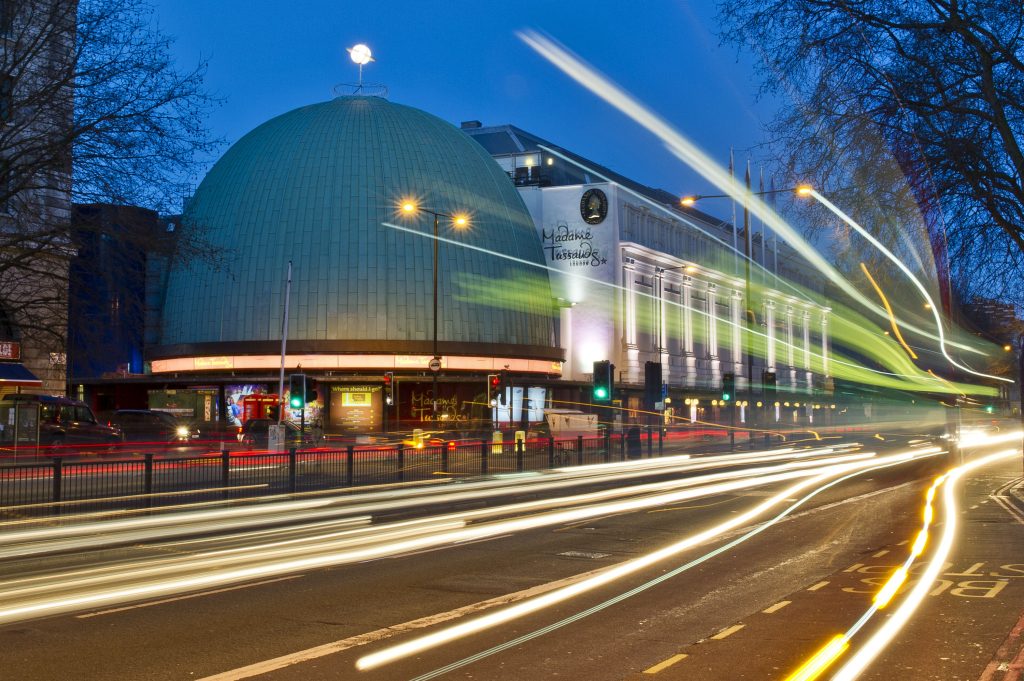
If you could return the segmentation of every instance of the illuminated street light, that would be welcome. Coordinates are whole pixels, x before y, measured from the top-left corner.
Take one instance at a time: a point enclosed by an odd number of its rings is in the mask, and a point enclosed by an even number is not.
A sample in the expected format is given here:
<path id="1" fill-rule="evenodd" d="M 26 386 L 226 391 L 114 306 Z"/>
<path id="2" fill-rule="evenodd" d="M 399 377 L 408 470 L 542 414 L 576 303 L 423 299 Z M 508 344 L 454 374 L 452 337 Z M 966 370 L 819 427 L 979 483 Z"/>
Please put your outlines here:
<path id="1" fill-rule="evenodd" d="M 439 243 L 439 218 L 444 217 L 450 219 L 455 227 L 463 228 L 469 225 L 469 217 L 463 213 L 450 214 L 434 211 L 418 205 L 411 199 L 401 201 L 400 208 L 402 215 L 411 216 L 419 212 L 427 213 L 433 216 L 433 348 L 433 359 L 439 362 L 441 358 L 438 351 L 438 265 Z M 438 371 L 432 369 L 433 381 L 432 413 L 436 421 L 438 411 L 437 382 Z"/>

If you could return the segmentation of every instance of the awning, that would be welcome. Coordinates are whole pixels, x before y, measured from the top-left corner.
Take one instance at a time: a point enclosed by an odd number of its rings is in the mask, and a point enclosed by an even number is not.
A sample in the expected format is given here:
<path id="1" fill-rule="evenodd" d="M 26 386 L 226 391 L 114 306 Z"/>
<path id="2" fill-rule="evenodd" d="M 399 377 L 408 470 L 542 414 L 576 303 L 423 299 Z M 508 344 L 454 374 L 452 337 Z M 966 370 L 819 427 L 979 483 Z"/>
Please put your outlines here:
<path id="1" fill-rule="evenodd" d="M 41 387 L 43 382 L 39 379 L 21 363 L 0 363 L 0 387 L 14 386 L 35 387 Z"/>

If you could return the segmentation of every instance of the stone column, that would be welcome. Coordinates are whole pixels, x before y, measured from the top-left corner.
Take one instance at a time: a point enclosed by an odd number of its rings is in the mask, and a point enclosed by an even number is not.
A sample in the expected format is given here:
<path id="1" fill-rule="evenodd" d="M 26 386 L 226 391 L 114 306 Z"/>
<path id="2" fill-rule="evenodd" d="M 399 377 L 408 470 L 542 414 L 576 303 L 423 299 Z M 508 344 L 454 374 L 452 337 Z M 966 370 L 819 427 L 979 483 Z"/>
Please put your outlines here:
<path id="1" fill-rule="evenodd" d="M 684 275 L 681 286 L 682 312 L 681 316 L 682 324 L 682 347 L 685 370 L 685 386 L 690 387 L 696 386 L 696 360 L 694 352 L 693 316 L 692 297 L 693 279 Z"/>
<path id="2" fill-rule="evenodd" d="M 624 319 L 623 324 L 627 382 L 634 383 L 639 381 L 639 350 L 637 344 L 637 335 L 636 284 L 635 280 L 636 272 L 632 265 L 623 265 L 623 271 Z"/>
<path id="3" fill-rule="evenodd" d="M 795 391 L 797 388 L 797 375 L 795 365 L 794 323 L 794 309 L 790 306 L 786 306 L 786 331 L 787 353 L 787 362 L 790 388 Z"/>
<path id="4" fill-rule="evenodd" d="M 748 386 L 743 349 L 743 303 L 742 292 L 737 290 L 733 292 L 730 303 L 731 334 L 732 370 L 736 377 L 737 390 L 746 390 Z"/>
<path id="5" fill-rule="evenodd" d="M 667 326 L 667 304 L 665 288 L 664 270 L 659 269 L 656 274 L 654 284 L 658 317 L 656 329 L 656 348 L 662 368 L 663 381 L 670 384 L 671 368 L 669 357 Z"/>
<path id="6" fill-rule="evenodd" d="M 811 367 L 810 319 L 812 314 L 808 311 L 804 311 L 802 315 L 803 349 L 803 363 L 805 386 L 809 393 L 812 389 L 813 385 L 813 373 Z"/>
<path id="7" fill-rule="evenodd" d="M 717 307 L 716 303 L 717 285 L 708 283 L 707 287 L 706 296 L 707 324 L 707 354 L 710 361 L 711 385 L 718 385 L 721 371 L 720 366 L 717 320 Z"/>

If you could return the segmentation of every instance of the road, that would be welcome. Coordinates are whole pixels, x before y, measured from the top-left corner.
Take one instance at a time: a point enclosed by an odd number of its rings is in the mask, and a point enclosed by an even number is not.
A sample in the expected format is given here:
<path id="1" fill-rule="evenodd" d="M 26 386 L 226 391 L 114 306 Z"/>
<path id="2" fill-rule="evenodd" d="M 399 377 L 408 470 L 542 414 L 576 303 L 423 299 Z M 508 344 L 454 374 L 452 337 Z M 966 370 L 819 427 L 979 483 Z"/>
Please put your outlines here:
<path id="1" fill-rule="evenodd" d="M 335 497 L 303 496 L 285 505 L 217 504 L 183 513 L 130 514 L 116 519 L 66 518 L 59 524 L 9 524 L 0 539 L 0 659 L 18 679 L 533 679 L 782 679 L 870 611 L 873 596 L 912 552 L 934 478 L 961 460 L 934 453 L 927 442 L 877 443 L 867 446 L 776 452 L 769 460 L 754 455 L 653 459 L 567 472 L 415 488 L 402 486 Z M 1020 436 L 1014 442 L 976 446 L 962 455 L 967 463 L 1008 447 L 1018 452 L 966 473 L 958 486 L 936 486 L 929 538 L 892 603 L 869 619 L 828 673 L 839 671 L 902 608 L 942 548 L 942 536 L 956 515 L 955 541 L 916 612 L 860 677 L 874 679 L 982 679 L 1008 679 L 1019 658 L 1024 579 L 1024 516 L 1012 491 L 1021 484 Z M 356 669 L 392 647 L 453 629 L 451 638 L 362 672 Z M 520 608 L 520 616 L 483 627 L 481 618 L 506 617 Z"/>

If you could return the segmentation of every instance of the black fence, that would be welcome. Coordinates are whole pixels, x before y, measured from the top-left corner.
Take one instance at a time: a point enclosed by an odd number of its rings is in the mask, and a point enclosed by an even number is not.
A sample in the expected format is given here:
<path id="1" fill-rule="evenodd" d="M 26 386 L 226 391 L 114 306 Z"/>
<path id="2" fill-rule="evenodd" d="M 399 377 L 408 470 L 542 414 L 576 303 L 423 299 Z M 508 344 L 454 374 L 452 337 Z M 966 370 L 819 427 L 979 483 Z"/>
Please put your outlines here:
<path id="1" fill-rule="evenodd" d="M 154 507 L 206 500 L 240 498 L 332 489 L 557 468 L 660 455 L 663 451 L 662 431 L 654 428 L 633 428 L 621 433 L 563 439 L 548 438 L 500 443 L 482 441 L 406 447 L 355 447 L 277 452 L 227 452 L 171 458 L 149 454 L 131 458 L 57 457 L 41 462 L 0 464 L 0 517 L 21 517 L 74 511 Z"/>

